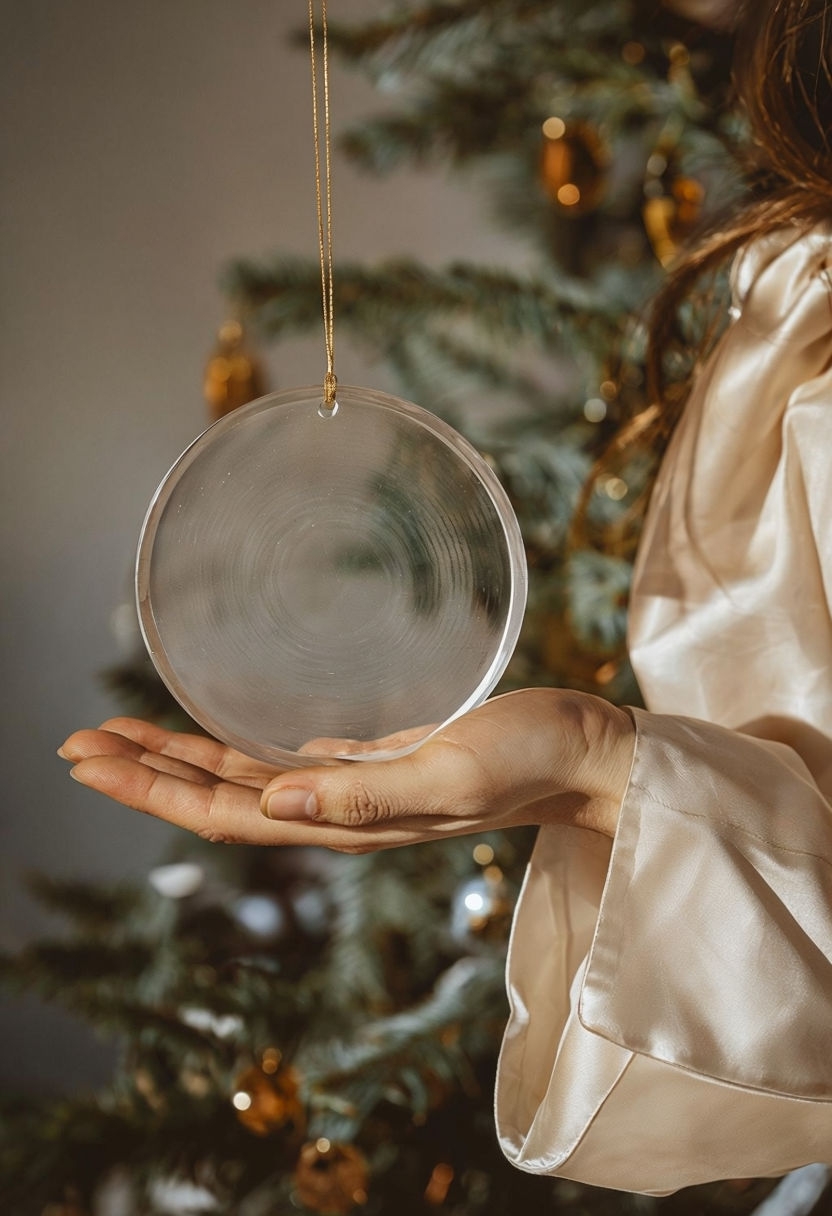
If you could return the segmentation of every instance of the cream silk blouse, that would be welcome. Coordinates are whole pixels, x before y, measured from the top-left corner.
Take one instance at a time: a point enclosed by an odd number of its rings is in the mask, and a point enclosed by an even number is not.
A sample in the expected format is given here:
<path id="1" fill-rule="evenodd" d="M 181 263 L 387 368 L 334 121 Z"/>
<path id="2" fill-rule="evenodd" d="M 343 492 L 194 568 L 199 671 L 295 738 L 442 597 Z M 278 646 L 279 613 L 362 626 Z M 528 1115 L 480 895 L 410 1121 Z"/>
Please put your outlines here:
<path id="1" fill-rule="evenodd" d="M 502 1151 L 521 1169 L 654 1195 L 717 1178 L 778 1175 L 809 1162 L 832 1160 L 832 412 L 832 224 L 800 236 L 790 229 L 758 240 L 735 264 L 733 322 L 701 373 L 659 473 L 635 572 L 630 624 L 632 657 L 649 711 L 634 710 L 638 743 L 614 842 L 576 828 L 542 828 L 516 912 L 507 969 L 510 1014 L 497 1077 L 496 1116 Z"/>

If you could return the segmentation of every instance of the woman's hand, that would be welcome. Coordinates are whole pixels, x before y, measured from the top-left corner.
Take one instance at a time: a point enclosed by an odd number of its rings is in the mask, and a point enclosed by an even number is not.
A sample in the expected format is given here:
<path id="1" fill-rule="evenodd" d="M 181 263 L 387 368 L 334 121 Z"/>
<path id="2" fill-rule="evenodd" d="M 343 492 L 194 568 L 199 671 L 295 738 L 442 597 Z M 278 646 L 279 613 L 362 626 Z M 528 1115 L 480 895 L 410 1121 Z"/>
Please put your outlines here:
<path id="1" fill-rule="evenodd" d="M 83 730 L 71 735 L 58 753 L 74 763 L 71 776 L 123 803 L 218 842 L 281 845 L 319 845 L 350 853 L 360 853 L 452 835 L 528 824 L 569 823 L 613 836 L 635 745 L 631 715 L 593 696 L 557 689 L 535 689 L 506 694 L 461 717 L 409 755 L 386 761 L 354 761 L 282 772 L 208 738 L 172 732 L 136 719 L 116 717 L 97 730 Z M 317 740 L 314 750 L 320 755 L 325 744 Z M 342 750 L 343 741 L 332 741 L 333 750 Z"/>

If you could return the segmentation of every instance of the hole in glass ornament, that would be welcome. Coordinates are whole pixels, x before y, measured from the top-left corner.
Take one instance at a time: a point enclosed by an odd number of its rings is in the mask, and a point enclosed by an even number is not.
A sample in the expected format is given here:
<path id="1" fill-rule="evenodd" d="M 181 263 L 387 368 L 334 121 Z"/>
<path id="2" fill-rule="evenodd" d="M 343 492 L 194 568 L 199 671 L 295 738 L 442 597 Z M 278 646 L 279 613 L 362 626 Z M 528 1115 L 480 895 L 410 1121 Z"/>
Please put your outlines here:
<path id="1" fill-rule="evenodd" d="M 339 408 L 339 404 L 336 399 L 330 406 L 323 400 L 318 407 L 318 415 L 324 419 L 331 419 L 337 415 Z"/>

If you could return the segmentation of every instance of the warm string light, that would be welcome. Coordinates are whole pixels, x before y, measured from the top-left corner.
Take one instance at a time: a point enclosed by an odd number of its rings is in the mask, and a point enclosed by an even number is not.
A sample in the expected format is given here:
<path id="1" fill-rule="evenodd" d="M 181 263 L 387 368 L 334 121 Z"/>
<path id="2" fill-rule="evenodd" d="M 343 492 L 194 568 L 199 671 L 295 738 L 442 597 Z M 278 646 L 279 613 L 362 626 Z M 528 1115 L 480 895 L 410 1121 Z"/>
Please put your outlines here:
<path id="1" fill-rule="evenodd" d="M 261 1057 L 261 1067 L 263 1072 L 270 1075 L 278 1072 L 282 1057 L 282 1053 L 276 1048 L 271 1047 L 264 1050 Z"/>
<path id="2" fill-rule="evenodd" d="M 449 1189 L 454 1177 L 454 1168 L 449 1164 L 441 1161 L 433 1169 L 424 1194 L 425 1201 L 432 1206 L 440 1206 L 445 1202 Z"/>
<path id="3" fill-rule="evenodd" d="M 621 56 L 624 62 L 630 66 L 636 66 L 640 64 L 644 61 L 646 54 L 646 50 L 643 44 L 636 41 L 628 41 L 623 46 L 621 52 Z"/>
<path id="4" fill-rule="evenodd" d="M 603 421 L 607 413 L 607 404 L 600 396 L 586 400 L 583 409 L 584 416 L 589 422 L 596 423 Z"/>
<path id="5" fill-rule="evenodd" d="M 629 488 L 626 482 L 620 477 L 614 475 L 610 475 L 599 479 L 599 487 L 604 494 L 612 500 L 617 502 L 623 500 L 629 492 Z"/>
<path id="6" fill-rule="evenodd" d="M 557 116 L 550 116 L 542 123 L 542 130 L 545 137 L 552 140 L 557 140 L 563 137 L 566 131 L 566 125 L 563 119 Z"/>
<path id="7" fill-rule="evenodd" d="M 321 71 L 323 90 L 323 180 L 321 169 L 321 147 L 319 113 L 318 65 L 315 32 L 315 11 L 314 0 L 309 0 L 309 19 L 316 199 L 319 251 L 321 271 L 322 301 L 327 370 L 324 379 L 324 394 L 323 405 L 328 413 L 334 414 L 337 408 L 336 394 L 337 382 L 334 367 L 334 293 L 333 270 L 331 139 L 327 0 L 321 0 L 321 22 L 322 40 Z"/>
<path id="8" fill-rule="evenodd" d="M 493 848 L 489 845 L 485 843 L 478 843 L 473 850 L 473 858 L 476 863 L 483 866 L 489 866 L 494 859 L 495 854 Z"/>

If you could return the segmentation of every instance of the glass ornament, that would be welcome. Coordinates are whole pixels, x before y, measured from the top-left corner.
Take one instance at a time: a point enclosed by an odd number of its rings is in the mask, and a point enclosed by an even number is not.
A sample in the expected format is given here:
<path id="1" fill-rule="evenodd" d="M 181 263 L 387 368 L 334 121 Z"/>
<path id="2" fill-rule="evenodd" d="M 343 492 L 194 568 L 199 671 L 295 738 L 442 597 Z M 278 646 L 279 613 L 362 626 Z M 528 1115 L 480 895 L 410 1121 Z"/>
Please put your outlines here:
<path id="1" fill-rule="evenodd" d="M 181 455 L 158 489 L 144 521 L 137 558 L 136 591 L 142 634 L 159 674 L 186 711 L 212 735 L 258 759 L 286 768 L 341 758 L 377 759 L 406 754 L 450 721 L 485 700 L 500 678 L 516 643 L 525 606 L 527 581 L 522 535 L 507 497 L 491 468 L 465 439 L 430 412 L 377 391 L 340 386 L 334 407 L 323 406 L 320 385 L 272 394 L 220 418 Z"/>

